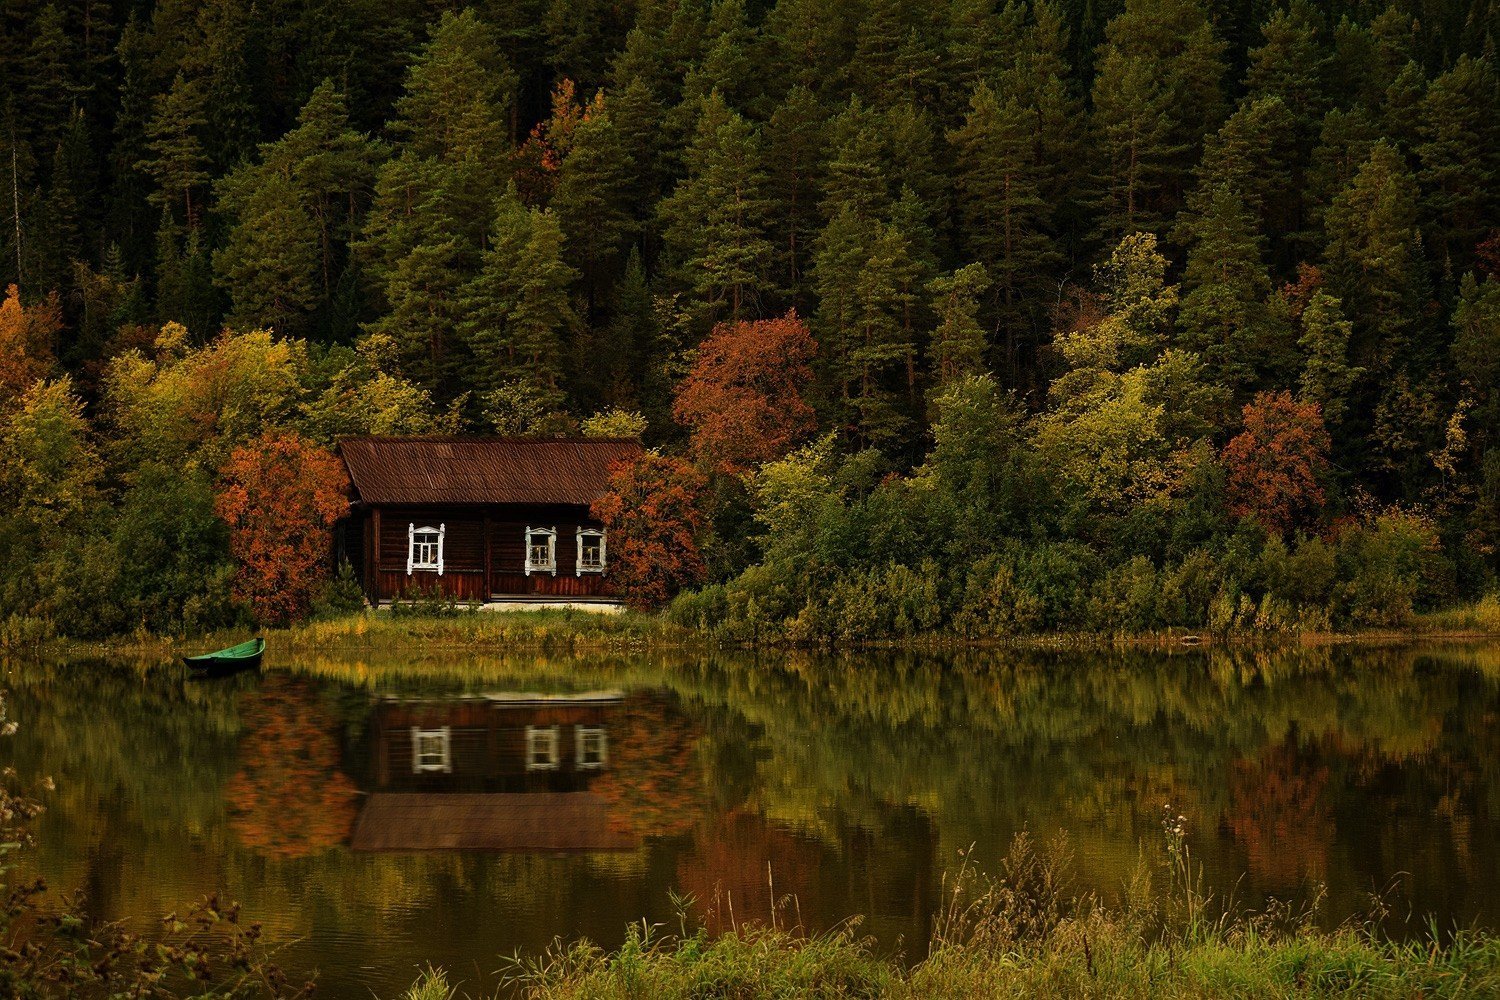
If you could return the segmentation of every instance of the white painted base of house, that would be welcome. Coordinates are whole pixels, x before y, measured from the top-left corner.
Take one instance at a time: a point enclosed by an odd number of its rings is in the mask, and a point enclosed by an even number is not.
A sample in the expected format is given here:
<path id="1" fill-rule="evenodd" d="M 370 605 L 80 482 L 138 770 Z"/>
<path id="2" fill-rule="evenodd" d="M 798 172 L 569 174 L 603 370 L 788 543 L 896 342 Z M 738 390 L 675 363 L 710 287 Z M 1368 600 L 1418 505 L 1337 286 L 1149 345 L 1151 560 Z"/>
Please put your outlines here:
<path id="1" fill-rule="evenodd" d="M 479 610 L 487 611 L 573 610 L 603 614 L 620 614 L 626 609 L 623 603 L 611 600 L 554 600 L 517 599 L 513 600 L 493 600 L 480 605 Z"/>
<path id="2" fill-rule="evenodd" d="M 535 598 L 515 598 L 511 599 L 497 599 L 474 605 L 458 604 L 460 608 L 471 607 L 475 610 L 496 612 L 550 610 L 572 610 L 600 614 L 619 614 L 625 611 L 624 602 L 608 599 L 590 599 L 578 600 Z M 385 600 L 380 602 L 377 610 L 389 610 L 392 602 Z"/>

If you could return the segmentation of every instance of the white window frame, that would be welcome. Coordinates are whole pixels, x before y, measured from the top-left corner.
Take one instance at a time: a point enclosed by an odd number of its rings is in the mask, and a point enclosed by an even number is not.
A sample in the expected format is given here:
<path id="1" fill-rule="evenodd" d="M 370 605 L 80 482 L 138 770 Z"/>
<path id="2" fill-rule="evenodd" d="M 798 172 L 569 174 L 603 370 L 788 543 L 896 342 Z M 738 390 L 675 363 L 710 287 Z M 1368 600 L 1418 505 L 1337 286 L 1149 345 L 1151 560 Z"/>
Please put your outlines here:
<path id="1" fill-rule="evenodd" d="M 408 526 L 408 546 L 407 575 L 411 576 L 414 571 L 435 571 L 438 576 L 442 576 L 444 572 L 444 556 L 446 526 L 443 522 L 437 527 L 425 526 L 419 527 L 412 521 Z M 416 537 L 419 533 L 425 535 L 436 534 L 436 560 L 418 562 L 416 556 L 419 543 L 425 548 L 433 543 L 426 540 L 419 542 Z"/>
<path id="2" fill-rule="evenodd" d="M 558 770 L 560 766 L 560 726 L 526 726 L 526 770 L 531 771 L 543 771 Z M 545 751 L 546 759 L 538 761 L 537 750 Z"/>
<path id="3" fill-rule="evenodd" d="M 604 768 L 608 761 L 608 737 L 605 727 L 576 726 L 575 731 L 575 762 L 578 769 L 587 770 Z M 585 752 L 592 740 L 597 760 L 587 760 Z"/>
<path id="4" fill-rule="evenodd" d="M 533 573 L 549 572 L 553 576 L 557 576 L 557 565 L 556 550 L 557 532 L 555 526 L 550 528 L 526 526 L 523 538 L 525 557 L 525 575 L 529 576 Z M 544 564 L 533 561 L 532 544 L 531 539 L 534 534 L 547 536 L 548 563 Z"/>
<path id="5" fill-rule="evenodd" d="M 426 729 L 416 726 L 411 726 L 410 731 L 412 746 L 412 769 L 414 774 L 435 773 L 452 773 L 451 740 L 451 729 L 447 725 L 437 729 Z M 423 763 L 423 742 L 432 739 L 440 740 L 440 759 L 433 763 Z"/>
<path id="6" fill-rule="evenodd" d="M 575 565 L 575 576 L 581 576 L 585 573 L 604 574 L 607 561 L 606 534 L 603 528 L 586 528 L 579 525 L 576 529 Z M 583 561 L 583 545 L 585 538 L 597 538 L 599 547 L 599 563 L 595 566 L 586 566 Z"/>

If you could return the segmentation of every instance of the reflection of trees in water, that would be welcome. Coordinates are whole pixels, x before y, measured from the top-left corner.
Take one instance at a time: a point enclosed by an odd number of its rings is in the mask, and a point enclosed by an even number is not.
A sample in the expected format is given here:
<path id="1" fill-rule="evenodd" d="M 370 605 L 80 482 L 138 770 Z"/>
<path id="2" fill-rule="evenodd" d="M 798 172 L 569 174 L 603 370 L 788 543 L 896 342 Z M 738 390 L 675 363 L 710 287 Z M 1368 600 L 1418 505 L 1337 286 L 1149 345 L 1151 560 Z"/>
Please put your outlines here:
<path id="1" fill-rule="evenodd" d="M 704 821 L 695 829 L 692 848 L 679 857 L 676 872 L 679 891 L 694 898 L 695 909 L 709 931 L 716 934 L 745 923 L 771 924 L 774 905 L 778 923 L 795 924 L 799 915 L 795 906 L 787 913 L 787 897 L 812 900 L 819 867 L 825 862 L 825 848 L 818 841 L 769 823 L 760 814 L 730 811 Z"/>
<path id="2" fill-rule="evenodd" d="M 239 749 L 239 768 L 224 788 L 230 825 L 243 845 L 264 854 L 294 858 L 317 853 L 346 841 L 356 814 L 354 783 L 340 770 L 338 720 L 323 709 L 312 682 L 274 674 L 267 676 L 256 691 L 247 693 L 240 712 L 244 730 Z"/>
<path id="3" fill-rule="evenodd" d="M 641 837 L 670 837 L 691 830 L 702 802 L 702 770 L 696 757 L 700 734 L 689 718 L 677 709 L 672 699 L 657 693 L 636 693 L 611 712 L 608 722 L 610 766 L 591 783 L 590 790 L 608 800 L 611 829 Z"/>
<path id="4" fill-rule="evenodd" d="M 1329 850 L 1336 833 L 1332 808 L 1327 795 L 1329 771 L 1316 747 L 1300 748 L 1294 731 L 1282 742 L 1267 748 L 1256 760 L 1240 759 L 1233 762 L 1230 774 L 1230 804 L 1225 820 L 1237 843 L 1246 851 L 1250 874 L 1258 885 L 1273 889 L 1288 889 L 1326 878 Z"/>

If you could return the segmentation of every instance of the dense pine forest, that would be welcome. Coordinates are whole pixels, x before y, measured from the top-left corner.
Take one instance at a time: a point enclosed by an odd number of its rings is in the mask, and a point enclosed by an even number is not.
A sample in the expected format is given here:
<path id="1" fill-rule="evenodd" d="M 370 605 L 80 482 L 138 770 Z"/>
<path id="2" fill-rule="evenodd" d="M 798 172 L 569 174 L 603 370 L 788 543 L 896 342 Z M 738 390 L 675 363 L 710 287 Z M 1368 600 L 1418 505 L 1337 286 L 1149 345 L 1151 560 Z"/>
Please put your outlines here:
<path id="1" fill-rule="evenodd" d="M 653 449 L 602 507 L 626 579 L 692 623 L 807 641 L 939 632 L 986 635 L 1047 630 L 1295 629 L 1404 624 L 1413 612 L 1483 595 L 1500 560 L 1500 108 L 1494 0 L 1274 3 L 1269 0 L 495 0 L 462 8 L 424 0 L 6 1 L 0 17 L 0 523 L 0 615 L 7 638 L 197 629 L 331 612 L 356 603 L 349 573 L 325 568 L 340 474 L 328 451 L 345 434 L 639 434 Z"/>

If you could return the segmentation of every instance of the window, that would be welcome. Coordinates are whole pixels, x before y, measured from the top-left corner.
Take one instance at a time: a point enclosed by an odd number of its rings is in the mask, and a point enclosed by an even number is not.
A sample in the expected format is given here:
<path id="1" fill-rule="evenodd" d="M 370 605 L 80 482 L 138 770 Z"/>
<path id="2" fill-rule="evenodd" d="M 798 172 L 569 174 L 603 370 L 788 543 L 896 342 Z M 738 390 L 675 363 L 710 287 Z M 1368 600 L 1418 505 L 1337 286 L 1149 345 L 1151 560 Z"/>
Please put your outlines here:
<path id="1" fill-rule="evenodd" d="M 535 572 L 548 572 L 556 576 L 556 529 L 526 527 L 524 539 L 526 550 L 525 572 L 528 576 Z"/>
<path id="2" fill-rule="evenodd" d="M 415 570 L 434 571 L 441 576 L 444 568 L 443 554 L 446 525 L 442 524 L 435 528 L 429 526 L 419 527 L 409 522 L 408 529 L 409 539 L 407 569 L 407 575 L 411 575 Z"/>
<path id="3" fill-rule="evenodd" d="M 559 747 L 560 733 L 558 726 L 542 727 L 528 726 L 526 730 L 526 770 L 555 770 L 559 767 L 560 759 Z"/>
<path id="4" fill-rule="evenodd" d="M 410 731 L 412 743 L 412 763 L 413 773 L 419 774 L 432 772 L 451 773 L 451 744 L 449 726 L 438 729 L 423 729 L 413 726 Z"/>
<path id="5" fill-rule="evenodd" d="M 577 532 L 577 554 L 576 575 L 587 573 L 602 573 L 605 568 L 606 549 L 605 544 L 605 534 L 603 530 L 578 527 Z"/>
<path id="6" fill-rule="evenodd" d="M 608 749 L 607 733 L 604 728 L 578 726 L 575 731 L 576 747 L 576 764 L 579 769 L 600 769 L 606 765 Z"/>

